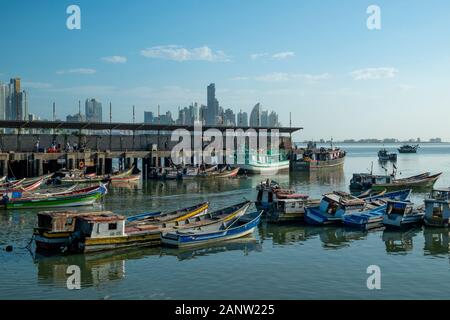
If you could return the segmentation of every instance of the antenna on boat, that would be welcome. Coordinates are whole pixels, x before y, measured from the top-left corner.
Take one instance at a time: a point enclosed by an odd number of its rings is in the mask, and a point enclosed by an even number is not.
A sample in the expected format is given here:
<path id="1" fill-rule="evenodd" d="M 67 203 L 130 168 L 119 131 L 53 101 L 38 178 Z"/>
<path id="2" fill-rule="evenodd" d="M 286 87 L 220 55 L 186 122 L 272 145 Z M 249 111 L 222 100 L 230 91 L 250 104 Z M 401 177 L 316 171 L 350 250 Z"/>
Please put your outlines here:
<path id="1" fill-rule="evenodd" d="M 372 160 L 371 165 L 370 175 L 373 175 L 373 162 Z"/>

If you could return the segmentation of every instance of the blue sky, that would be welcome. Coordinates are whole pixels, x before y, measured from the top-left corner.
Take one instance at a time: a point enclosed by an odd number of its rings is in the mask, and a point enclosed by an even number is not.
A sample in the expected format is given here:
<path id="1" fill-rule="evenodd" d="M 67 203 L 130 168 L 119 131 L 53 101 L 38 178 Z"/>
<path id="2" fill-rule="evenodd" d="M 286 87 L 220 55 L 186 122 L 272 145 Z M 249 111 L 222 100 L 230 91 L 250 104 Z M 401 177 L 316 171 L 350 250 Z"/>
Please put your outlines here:
<path id="1" fill-rule="evenodd" d="M 427 138 L 438 136 L 450 140 L 450 132 L 447 128 L 450 117 L 450 42 L 447 37 L 450 27 L 450 3 L 444 0 L 424 1 L 365 1 L 361 0 L 333 1 L 204 0 L 124 1 L 117 0 L 63 1 L 46 0 L 34 1 L 15 0 L 2 3 L 0 14 L 0 27 L 2 31 L 2 48 L 0 52 L 0 80 L 7 82 L 11 77 L 20 76 L 30 94 L 30 111 L 44 118 L 50 118 L 52 101 L 56 101 L 58 118 L 78 112 L 78 101 L 94 96 L 106 105 L 113 102 L 113 121 L 131 121 L 132 104 L 136 105 L 137 121 L 143 121 L 143 110 L 155 111 L 159 103 L 162 110 L 176 111 L 194 101 L 206 104 L 206 87 L 211 81 L 216 83 L 217 97 L 223 107 L 248 111 L 258 102 L 280 114 L 280 120 L 287 126 L 292 111 L 294 125 L 306 127 L 299 137 L 306 139 L 331 138 L 337 139 L 370 137 Z M 71 3 L 81 7 L 81 30 L 67 30 L 66 25 L 66 9 Z M 381 30 L 367 30 L 367 6 L 377 4 L 381 10 Z"/>

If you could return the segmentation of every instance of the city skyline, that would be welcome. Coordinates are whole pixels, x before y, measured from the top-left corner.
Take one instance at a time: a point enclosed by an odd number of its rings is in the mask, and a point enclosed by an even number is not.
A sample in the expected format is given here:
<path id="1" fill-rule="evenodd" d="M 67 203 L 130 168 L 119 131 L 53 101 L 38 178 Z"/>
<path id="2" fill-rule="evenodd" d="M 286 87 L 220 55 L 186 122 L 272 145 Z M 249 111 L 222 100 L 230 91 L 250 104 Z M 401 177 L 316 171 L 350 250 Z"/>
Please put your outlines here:
<path id="1" fill-rule="evenodd" d="M 157 112 L 157 106 L 178 116 L 178 107 L 187 107 L 194 101 L 206 105 L 204 87 L 212 81 L 216 84 L 221 103 L 236 114 L 241 110 L 250 114 L 256 102 L 277 111 L 280 122 L 287 126 L 292 112 L 292 125 L 305 127 L 297 139 L 332 136 L 340 140 L 350 137 L 369 136 L 377 138 L 396 136 L 400 139 L 419 136 L 425 139 L 439 137 L 450 140 L 446 122 L 450 115 L 448 104 L 450 94 L 446 88 L 450 69 L 445 30 L 450 27 L 446 12 L 450 11 L 450 4 L 439 0 L 431 6 L 417 1 L 376 2 L 381 10 L 382 30 L 368 30 L 366 24 L 368 3 L 313 3 L 293 1 L 279 3 L 255 1 L 239 2 L 239 13 L 235 9 L 238 3 L 234 1 L 208 3 L 154 2 L 136 1 L 134 6 L 125 6 L 119 1 L 109 1 L 107 6 L 90 1 L 77 1 L 82 13 L 82 30 L 68 30 L 65 25 L 67 4 L 45 0 L 39 3 L 29 3 L 26 10 L 20 10 L 20 4 L 9 2 L 4 3 L 0 15 L 0 25 L 4 31 L 14 24 L 14 32 L 4 32 L 4 40 L 8 48 L 0 51 L 0 80 L 7 84 L 11 78 L 20 76 L 29 99 L 29 113 L 52 119 L 52 103 L 56 102 L 58 119 L 78 113 L 78 101 L 95 97 L 105 105 L 113 104 L 113 120 L 132 121 L 132 105 L 136 107 L 136 121 L 143 122 L 144 111 Z"/>

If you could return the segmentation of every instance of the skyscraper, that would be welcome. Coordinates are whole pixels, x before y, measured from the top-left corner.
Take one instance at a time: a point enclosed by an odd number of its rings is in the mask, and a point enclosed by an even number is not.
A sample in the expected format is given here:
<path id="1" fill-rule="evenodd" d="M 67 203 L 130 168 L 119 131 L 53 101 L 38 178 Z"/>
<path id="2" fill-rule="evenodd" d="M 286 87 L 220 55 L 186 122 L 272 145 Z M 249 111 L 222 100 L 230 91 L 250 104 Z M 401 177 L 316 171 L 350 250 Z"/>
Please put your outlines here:
<path id="1" fill-rule="evenodd" d="M 148 124 L 152 124 L 154 120 L 154 116 L 153 112 L 145 111 L 144 114 L 144 123 Z"/>
<path id="2" fill-rule="evenodd" d="M 252 110 L 251 114 L 250 115 L 250 123 L 249 123 L 251 127 L 260 127 L 261 125 L 261 121 L 262 107 L 260 103 L 257 103 Z"/>
<path id="3" fill-rule="evenodd" d="M 7 85 L 0 82 L 0 120 L 5 120 L 7 102 L 9 94 L 8 86 Z"/>
<path id="4" fill-rule="evenodd" d="M 276 112 L 272 111 L 269 115 L 268 120 L 268 126 L 271 127 L 278 127 L 280 126 L 278 118 L 278 114 Z"/>
<path id="5" fill-rule="evenodd" d="M 215 95 L 215 85 L 216 84 L 212 83 L 207 87 L 207 104 L 206 125 L 208 125 L 212 126 L 216 124 L 217 118 L 219 115 L 219 103 Z"/>
<path id="6" fill-rule="evenodd" d="M 267 110 L 261 112 L 261 121 L 260 126 L 264 127 L 268 127 L 269 125 L 269 114 Z"/>
<path id="7" fill-rule="evenodd" d="M 14 78 L 10 80 L 7 99 L 5 107 L 5 120 L 28 120 L 28 97 L 26 92 L 21 90 L 21 82 L 20 78 Z"/>
<path id="8" fill-rule="evenodd" d="M 102 122 L 102 103 L 100 102 L 95 99 L 86 99 L 85 106 L 86 121 L 91 122 Z"/>
<path id="9" fill-rule="evenodd" d="M 227 125 L 228 126 L 235 126 L 236 124 L 236 117 L 233 111 L 233 110 L 228 108 L 228 109 L 225 110 L 223 118 L 224 118 L 223 124 Z"/>
<path id="10" fill-rule="evenodd" d="M 248 119 L 248 115 L 247 112 L 242 112 L 241 110 L 238 114 L 237 125 L 243 127 L 245 127 L 249 125 Z"/>

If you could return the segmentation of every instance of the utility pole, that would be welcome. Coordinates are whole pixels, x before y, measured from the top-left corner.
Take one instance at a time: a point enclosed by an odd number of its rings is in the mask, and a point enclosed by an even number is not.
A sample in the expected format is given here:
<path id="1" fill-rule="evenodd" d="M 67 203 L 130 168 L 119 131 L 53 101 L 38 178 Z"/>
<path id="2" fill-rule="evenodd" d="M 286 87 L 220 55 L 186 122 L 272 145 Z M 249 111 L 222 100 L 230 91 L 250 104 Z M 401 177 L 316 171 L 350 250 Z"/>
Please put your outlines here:
<path id="1" fill-rule="evenodd" d="M 112 104 L 110 101 L 109 119 L 110 117 L 110 151 L 112 151 Z"/>

